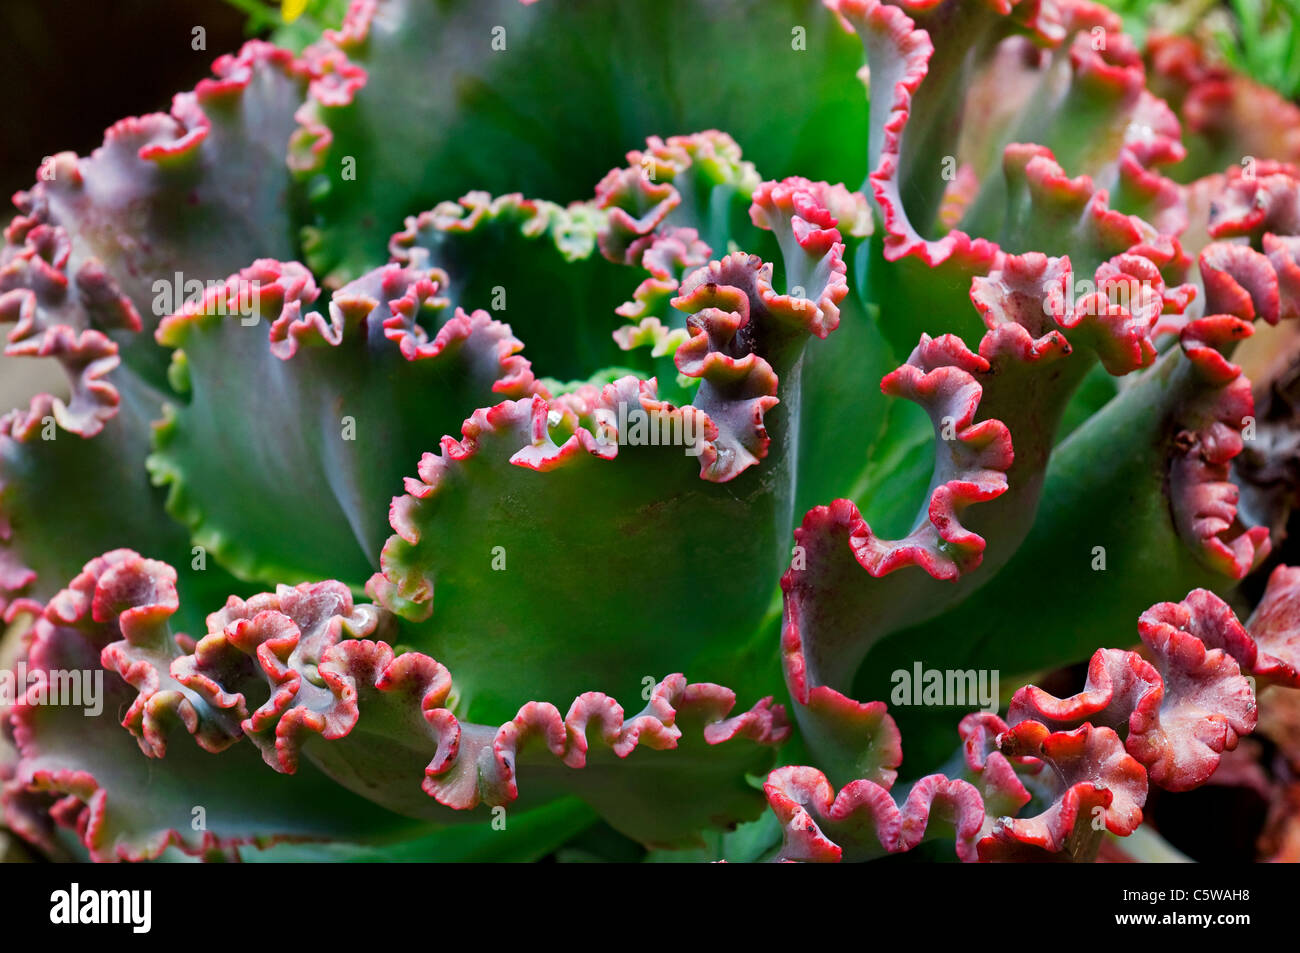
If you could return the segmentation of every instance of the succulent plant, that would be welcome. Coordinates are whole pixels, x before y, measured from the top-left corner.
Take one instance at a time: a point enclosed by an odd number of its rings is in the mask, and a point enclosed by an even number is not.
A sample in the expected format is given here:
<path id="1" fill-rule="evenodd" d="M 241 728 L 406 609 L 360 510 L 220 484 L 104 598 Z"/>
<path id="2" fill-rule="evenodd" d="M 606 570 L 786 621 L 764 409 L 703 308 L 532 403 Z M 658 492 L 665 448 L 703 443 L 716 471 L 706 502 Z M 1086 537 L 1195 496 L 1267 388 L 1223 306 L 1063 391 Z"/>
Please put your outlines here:
<path id="1" fill-rule="evenodd" d="M 0 266 L 0 321 L 11 323 L 7 356 L 57 358 L 71 381 L 67 396 L 42 395 L 0 421 L 0 603 L 10 627 L 1 769 L 5 825 L 50 856 L 100 860 L 203 857 L 534 859 L 602 838 L 669 858 L 863 860 L 919 847 L 962 860 L 1091 859 L 1140 827 L 1149 790 L 1203 786 L 1257 721 L 1257 690 L 1300 686 L 1300 570 L 1276 567 L 1261 602 L 1252 588 L 1294 499 L 1296 430 L 1281 389 L 1296 355 L 1258 383 L 1273 396 L 1264 417 L 1233 350 L 1256 328 L 1300 316 L 1300 112 L 1178 37 L 1153 37 L 1143 56 L 1108 10 L 1085 0 L 675 0 L 671 2 L 356 0 L 341 25 L 297 53 L 254 39 L 163 113 L 122 120 L 91 156 L 54 155 L 17 199 Z M 1059 670 L 1087 660 L 1086 683 L 1064 687 Z"/>

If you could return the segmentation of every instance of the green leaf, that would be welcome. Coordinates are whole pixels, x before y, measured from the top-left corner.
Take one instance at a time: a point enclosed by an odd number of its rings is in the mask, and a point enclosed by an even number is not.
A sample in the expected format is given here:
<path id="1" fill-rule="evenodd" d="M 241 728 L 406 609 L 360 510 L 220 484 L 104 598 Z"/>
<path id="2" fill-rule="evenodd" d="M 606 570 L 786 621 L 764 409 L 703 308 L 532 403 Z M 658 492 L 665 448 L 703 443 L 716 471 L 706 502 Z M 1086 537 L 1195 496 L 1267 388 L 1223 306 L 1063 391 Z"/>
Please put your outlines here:
<path id="1" fill-rule="evenodd" d="M 592 184 L 648 138 L 724 127 L 768 176 L 800 175 L 856 183 L 863 179 L 866 105 L 855 74 L 861 57 L 856 44 L 814 0 L 724 2 L 720 0 L 674 0 L 613 5 L 595 0 L 524 5 L 515 0 L 436 3 L 432 0 L 393 0 L 373 21 L 340 43 L 349 59 L 366 70 L 367 80 L 346 103 L 314 105 L 321 132 L 301 137 L 295 151 L 317 215 L 308 237 L 311 264 L 331 285 L 382 261 L 387 235 L 402 217 L 477 188 L 499 194 L 517 191 L 563 202 L 590 197 Z M 702 81 L 698 63 L 708 62 L 708 81 Z"/>
<path id="2" fill-rule="evenodd" d="M 390 265 L 336 293 L 326 317 L 308 310 L 317 292 L 303 267 L 262 260 L 233 278 L 222 292 L 163 326 L 166 345 L 183 348 L 187 393 L 170 406 L 148 464 L 156 482 L 169 484 L 168 508 L 221 563 L 242 578 L 275 583 L 338 577 L 359 590 L 376 566 L 379 550 L 388 533 L 385 502 L 401 492 L 403 476 L 476 406 L 532 391 L 532 377 L 508 328 L 480 313 L 447 319 L 436 279 L 425 270 Z"/>
<path id="3" fill-rule="evenodd" d="M 160 411 L 161 396 L 123 371 L 111 377 L 122 393 L 118 412 L 94 438 L 84 438 L 59 430 L 53 440 L 34 438 L 23 442 L 0 436 L 0 512 L 10 525 L 10 536 L 0 538 L 0 562 L 26 567 L 36 574 L 31 584 L 13 593 L 43 601 L 51 597 L 91 559 L 106 551 L 125 545 L 178 566 L 182 572 L 179 584 L 189 607 L 215 604 L 240 585 L 201 549 L 195 549 L 187 531 L 166 514 L 162 492 L 151 486 L 143 464 L 149 448 L 151 423 Z M 190 632 L 202 629 L 203 615 L 197 612 L 183 617 L 181 629 Z"/>
<path id="4" fill-rule="evenodd" d="M 597 815 L 578 799 L 568 798 L 528 811 L 511 815 L 503 828 L 498 829 L 487 823 L 448 828 L 388 845 L 366 845 L 339 843 L 291 845 L 283 844 L 260 850 L 241 850 L 241 860 L 255 863 L 343 862 L 348 863 L 530 863 L 540 860 L 597 822 Z"/>

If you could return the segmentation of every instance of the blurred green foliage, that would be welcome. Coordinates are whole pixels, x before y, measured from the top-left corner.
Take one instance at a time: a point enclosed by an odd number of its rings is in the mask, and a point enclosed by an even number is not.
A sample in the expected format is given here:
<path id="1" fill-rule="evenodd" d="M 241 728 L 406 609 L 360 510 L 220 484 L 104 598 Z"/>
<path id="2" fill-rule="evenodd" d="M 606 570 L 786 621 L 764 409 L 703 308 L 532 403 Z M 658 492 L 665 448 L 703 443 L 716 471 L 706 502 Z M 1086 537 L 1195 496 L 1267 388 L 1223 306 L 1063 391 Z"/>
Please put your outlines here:
<path id="1" fill-rule="evenodd" d="M 324 28 L 336 28 L 341 24 L 351 0 L 348 0 L 285 0 L 225 0 L 248 16 L 247 29 L 250 35 L 269 35 L 276 43 L 299 52 L 319 37 Z"/>
<path id="2" fill-rule="evenodd" d="M 1225 63 L 1294 99 L 1300 94 L 1300 0 L 1101 0 L 1124 17 L 1126 30 L 1141 43 L 1150 31 L 1197 34 L 1219 51 Z M 340 25 L 350 0 L 226 0 L 247 15 L 250 34 L 270 34 L 276 42 L 299 51 L 327 28 Z"/>
<path id="3" fill-rule="evenodd" d="M 1225 63 L 1293 99 L 1300 93 L 1300 0 L 1102 0 L 1124 17 L 1126 29 L 1141 42 L 1149 32 L 1184 33 L 1196 35 L 1218 50 Z"/>

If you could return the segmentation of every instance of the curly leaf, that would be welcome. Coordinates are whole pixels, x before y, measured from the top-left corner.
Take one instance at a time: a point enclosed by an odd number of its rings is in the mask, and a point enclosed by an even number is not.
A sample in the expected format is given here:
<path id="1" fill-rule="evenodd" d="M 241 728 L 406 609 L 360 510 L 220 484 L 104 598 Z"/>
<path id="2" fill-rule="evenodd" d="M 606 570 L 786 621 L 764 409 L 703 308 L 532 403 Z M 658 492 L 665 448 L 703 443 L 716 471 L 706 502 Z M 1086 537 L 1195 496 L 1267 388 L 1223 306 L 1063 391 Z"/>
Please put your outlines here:
<path id="1" fill-rule="evenodd" d="M 183 400 L 171 405 L 148 463 L 156 481 L 170 485 L 168 508 L 218 560 L 244 579 L 341 577 L 360 589 L 387 534 L 381 501 L 400 488 L 402 474 L 437 437 L 486 397 L 528 395 L 538 388 L 510 330 L 481 311 L 444 317 L 443 276 L 432 270 L 390 264 L 335 292 L 326 315 L 308 310 L 318 294 L 313 277 L 301 265 L 262 260 L 231 277 L 223 286 L 159 325 L 159 342 L 175 349 Z"/>
<path id="2" fill-rule="evenodd" d="M 521 4 L 518 0 L 444 4 L 426 0 L 365 1 L 354 6 L 343 28 L 306 53 L 325 76 L 315 86 L 295 143 L 294 163 L 308 184 L 316 219 L 307 238 L 310 263 L 332 286 L 379 262 L 387 223 L 473 189 L 578 198 L 608 169 L 611 160 L 653 136 L 725 126 L 758 165 L 776 175 L 802 169 L 836 182 L 861 178 L 861 157 L 849 145 L 864 136 L 866 110 L 853 73 L 854 48 L 813 0 L 737 5 L 717 0 L 612 6 L 598 2 Z M 701 49 L 713 57 L 712 81 L 701 86 L 691 66 Z M 846 135 L 828 141 L 823 130 L 831 119 Z M 772 109 L 736 110 L 736 102 L 770 103 Z M 579 89 L 571 81 L 576 63 L 587 78 Z"/>
<path id="3" fill-rule="evenodd" d="M 595 691 L 581 694 L 563 718 L 550 703 L 530 701 L 500 727 L 464 721 L 459 689 L 444 665 L 418 652 L 397 653 L 384 641 L 370 641 L 393 621 L 374 606 L 354 606 L 348 589 L 335 581 L 287 587 L 246 600 L 232 598 L 207 620 L 209 632 L 185 654 L 172 642 L 165 623 L 176 608 L 173 572 L 165 565 L 119 550 L 93 563 L 51 609 L 66 616 L 89 609 L 95 619 L 118 626 L 122 639 L 103 646 L 102 661 L 139 690 L 122 723 L 137 738 L 143 751 L 169 765 L 177 747 L 166 743 L 167 728 L 181 724 L 206 751 L 224 750 L 246 735 L 276 772 L 295 776 L 307 759 L 344 786 L 403 815 L 466 823 L 483 820 L 475 807 L 512 805 L 520 799 L 520 777 L 533 788 L 520 809 L 576 792 L 627 834 L 655 846 L 691 843 L 700 828 L 756 816 L 760 801 L 742 778 L 770 761 L 764 749 L 787 735 L 782 709 L 765 698 L 749 711 L 728 718 L 736 696 L 718 685 L 688 683 L 682 675 L 671 675 L 648 693 L 645 710 L 629 717 L 613 698 Z M 647 771 L 658 780 L 647 788 Z"/>

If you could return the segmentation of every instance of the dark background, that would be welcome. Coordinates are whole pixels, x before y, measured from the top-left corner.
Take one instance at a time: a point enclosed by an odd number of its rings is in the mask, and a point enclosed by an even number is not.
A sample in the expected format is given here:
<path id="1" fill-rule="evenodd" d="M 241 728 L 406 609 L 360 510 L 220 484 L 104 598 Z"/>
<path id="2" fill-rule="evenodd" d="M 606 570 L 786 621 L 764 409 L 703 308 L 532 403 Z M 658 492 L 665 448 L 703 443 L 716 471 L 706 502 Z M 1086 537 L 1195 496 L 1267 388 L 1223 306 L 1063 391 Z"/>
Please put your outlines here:
<path id="1" fill-rule="evenodd" d="M 3 93 L 3 133 L 0 137 L 0 199 L 5 210 L 1 223 L 13 212 L 8 196 L 31 185 L 42 157 L 67 149 L 85 155 L 102 143 L 104 129 L 125 116 L 169 110 L 172 95 L 209 75 L 211 62 L 220 54 L 236 50 L 245 38 L 245 15 L 223 0 L 1 0 L 0 5 L 0 89 Z M 198 25 L 206 29 L 206 50 L 192 50 L 192 29 Z"/>
<path id="2" fill-rule="evenodd" d="M 191 88 L 209 73 L 215 57 L 236 50 L 245 38 L 245 14 L 223 0 L 0 0 L 0 91 L 4 131 L 0 136 L 0 227 L 16 212 L 10 201 L 13 192 L 31 187 L 43 157 L 68 149 L 85 156 L 102 144 L 104 130 L 125 116 L 169 110 L 173 93 Z M 0 358 L 0 414 L 27 403 L 29 396 L 44 391 L 67 395 L 65 374 L 52 359 Z M 206 50 L 191 48 L 194 26 L 205 27 Z M 8 329 L 0 327 L 0 346 Z"/>

